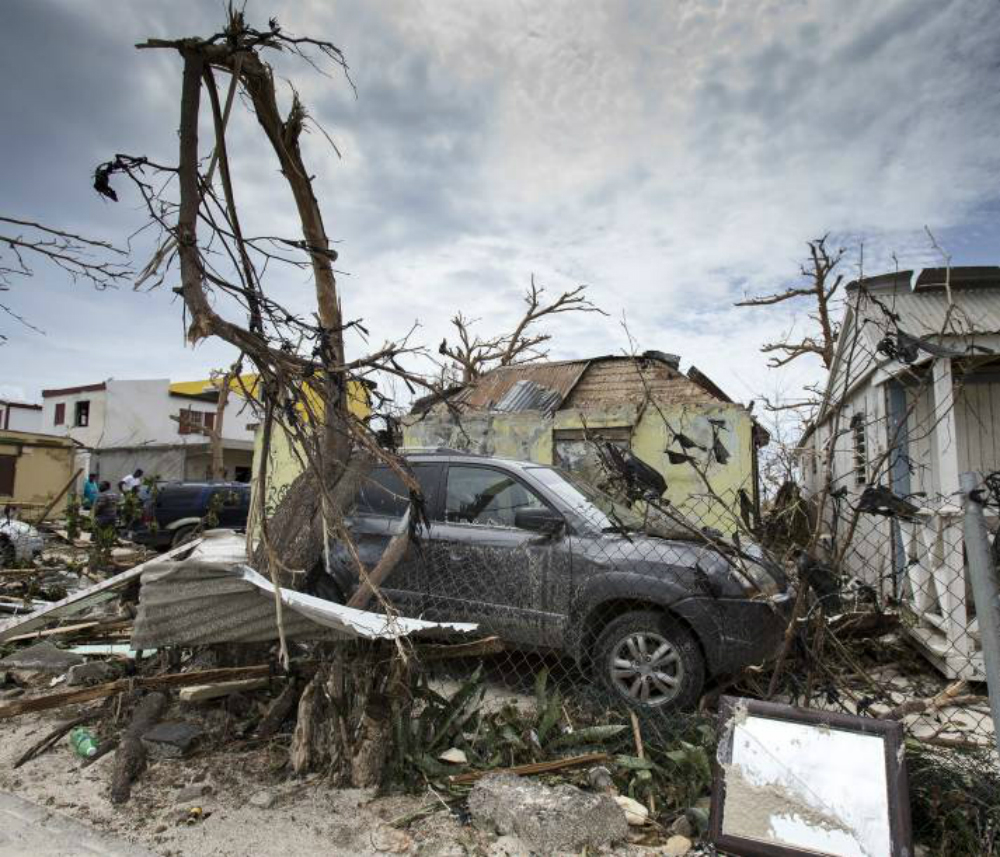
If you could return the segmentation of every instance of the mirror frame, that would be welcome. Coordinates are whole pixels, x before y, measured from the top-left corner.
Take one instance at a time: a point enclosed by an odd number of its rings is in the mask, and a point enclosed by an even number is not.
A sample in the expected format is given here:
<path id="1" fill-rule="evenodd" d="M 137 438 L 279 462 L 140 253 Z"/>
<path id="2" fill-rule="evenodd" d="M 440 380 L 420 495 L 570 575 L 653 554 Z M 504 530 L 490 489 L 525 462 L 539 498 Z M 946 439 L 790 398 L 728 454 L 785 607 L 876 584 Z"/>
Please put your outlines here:
<path id="1" fill-rule="evenodd" d="M 890 840 L 892 847 L 890 857 L 910 857 L 913 853 L 908 784 L 905 759 L 901 750 L 904 745 L 903 727 L 898 721 L 877 719 L 814 709 L 802 709 L 787 705 L 744 698 L 722 696 L 719 703 L 719 735 L 723 736 L 738 707 L 744 707 L 748 715 L 769 719 L 816 726 L 825 726 L 832 729 L 882 737 L 884 745 Z M 725 773 L 715 754 L 713 761 L 714 772 L 709 827 L 709 840 L 720 850 L 744 857 L 800 857 L 821 853 L 723 833 L 725 786 Z"/>

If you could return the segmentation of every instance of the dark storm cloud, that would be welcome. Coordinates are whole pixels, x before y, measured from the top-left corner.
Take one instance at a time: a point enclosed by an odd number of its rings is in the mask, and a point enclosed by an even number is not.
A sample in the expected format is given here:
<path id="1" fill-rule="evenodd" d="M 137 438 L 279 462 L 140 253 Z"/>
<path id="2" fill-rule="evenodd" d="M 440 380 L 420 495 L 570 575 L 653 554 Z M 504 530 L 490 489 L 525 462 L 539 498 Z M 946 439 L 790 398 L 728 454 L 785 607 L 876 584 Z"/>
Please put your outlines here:
<path id="1" fill-rule="evenodd" d="M 731 309 L 741 291 L 768 289 L 794 275 L 806 239 L 827 231 L 864 239 L 874 264 L 894 250 L 910 265 L 930 261 L 922 225 L 930 223 L 961 261 L 995 263 L 998 153 L 993 141 L 1000 107 L 996 60 L 1000 13 L 974 0 L 688 2 L 680 4 L 555 2 L 517 7 L 491 2 L 251 2 L 247 14 L 262 21 L 273 13 L 288 29 L 332 38 L 346 53 L 359 94 L 336 73 L 324 78 L 291 57 L 273 56 L 279 81 L 293 80 L 307 106 L 344 152 L 339 160 L 316 129 L 304 145 L 330 232 L 340 243 L 345 312 L 365 319 L 377 340 L 404 332 L 419 319 L 419 339 L 436 347 L 456 309 L 480 318 L 484 331 L 498 330 L 521 312 L 521 296 L 531 274 L 554 290 L 585 281 L 612 319 L 591 316 L 554 323 L 556 356 L 617 352 L 626 344 L 617 320 L 623 310 L 643 346 L 682 352 L 736 396 L 772 383 L 755 348 L 791 323 L 790 315 Z M 214 32 L 222 20 L 222 3 L 10 0 L 3 5 L 3 91 L 3 208 L 11 213 L 122 242 L 144 220 L 132 194 L 115 206 L 98 198 L 89 187 L 93 166 L 119 150 L 175 161 L 180 62 L 167 52 L 134 50 L 141 39 Z M 45 338 L 0 319 L 12 342 L 0 350 L 0 394 L 116 377 L 201 377 L 231 356 L 218 342 L 184 348 L 181 309 L 171 291 L 98 293 L 39 263 L 35 279 L 18 285 L 4 300 L 49 331 Z M 248 228 L 294 233 L 296 222 L 273 158 L 252 120 L 239 113 L 232 128 L 232 154 Z M 311 286 L 304 274 L 274 272 L 273 289 L 295 310 L 309 309 Z M 136 237 L 136 265 L 145 263 L 154 236 Z"/>

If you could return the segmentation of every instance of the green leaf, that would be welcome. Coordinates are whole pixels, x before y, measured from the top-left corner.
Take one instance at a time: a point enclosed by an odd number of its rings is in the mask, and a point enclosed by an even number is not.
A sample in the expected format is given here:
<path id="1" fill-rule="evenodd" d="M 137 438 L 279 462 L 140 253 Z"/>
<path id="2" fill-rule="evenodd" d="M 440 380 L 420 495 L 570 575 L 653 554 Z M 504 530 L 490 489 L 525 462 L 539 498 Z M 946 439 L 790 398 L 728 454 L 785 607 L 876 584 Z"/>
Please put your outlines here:
<path id="1" fill-rule="evenodd" d="M 526 745 L 515 730 L 509 724 L 504 724 L 501 728 L 500 733 L 502 740 L 509 745 L 521 749 L 525 749 Z"/>
<path id="2" fill-rule="evenodd" d="M 652 770 L 654 766 L 652 762 L 646 759 L 641 759 L 635 756 L 625 755 L 615 755 L 612 762 L 619 767 L 631 770 Z"/>
<path id="3" fill-rule="evenodd" d="M 560 747 L 574 746 L 591 743 L 604 743 L 620 734 L 629 727 L 623 725 L 604 725 L 584 728 L 559 736 L 552 741 L 549 746 L 553 749 Z"/>
<path id="4" fill-rule="evenodd" d="M 431 779 L 439 779 L 449 776 L 455 772 L 454 766 L 447 766 L 426 754 L 422 754 L 414 759 L 414 764 Z"/>
<path id="5" fill-rule="evenodd" d="M 427 746 L 427 751 L 432 751 L 448 737 L 454 724 L 462 716 L 467 704 L 477 691 L 486 692 L 481 686 L 482 663 L 476 669 L 473 674 L 448 702 L 449 708 L 441 723 L 436 726 Z"/>
<path id="6" fill-rule="evenodd" d="M 685 814 L 687 818 L 695 827 L 700 835 L 708 831 L 709 823 L 709 810 L 701 807 L 692 807 L 687 809 Z"/>
<path id="7" fill-rule="evenodd" d="M 540 721 L 537 732 L 539 744 L 543 745 L 549 732 L 558 721 L 561 714 L 561 698 L 559 692 L 555 691 L 549 696 L 548 705 Z"/>
<path id="8" fill-rule="evenodd" d="M 547 696 L 546 689 L 549 670 L 546 666 L 536 675 L 535 682 L 536 715 L 541 718 L 547 709 Z"/>

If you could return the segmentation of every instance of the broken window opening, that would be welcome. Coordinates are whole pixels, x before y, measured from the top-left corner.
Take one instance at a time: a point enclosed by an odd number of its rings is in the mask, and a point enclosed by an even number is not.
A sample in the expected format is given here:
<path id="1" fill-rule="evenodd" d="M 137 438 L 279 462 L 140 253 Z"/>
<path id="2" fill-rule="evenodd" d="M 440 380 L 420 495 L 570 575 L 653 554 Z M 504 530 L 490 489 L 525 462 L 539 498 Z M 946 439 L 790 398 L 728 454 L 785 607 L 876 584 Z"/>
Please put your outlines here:
<path id="1" fill-rule="evenodd" d="M 865 418 L 863 413 L 856 413 L 851 420 L 854 450 L 854 462 L 855 486 L 864 486 L 867 482 L 867 451 L 865 427 Z"/>
<path id="2" fill-rule="evenodd" d="M 17 456 L 13 455 L 0 455 L 0 496 L 11 497 L 14 495 L 14 490 Z"/>

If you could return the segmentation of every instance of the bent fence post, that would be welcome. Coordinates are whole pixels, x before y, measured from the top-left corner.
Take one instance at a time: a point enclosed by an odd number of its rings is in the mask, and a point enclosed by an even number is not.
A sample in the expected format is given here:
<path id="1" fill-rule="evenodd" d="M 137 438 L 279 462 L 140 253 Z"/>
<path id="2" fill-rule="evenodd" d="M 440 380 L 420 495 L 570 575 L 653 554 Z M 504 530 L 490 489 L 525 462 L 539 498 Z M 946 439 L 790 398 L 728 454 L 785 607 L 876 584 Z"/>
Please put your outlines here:
<path id="1" fill-rule="evenodd" d="M 997 569 L 993 565 L 990 553 L 987 528 L 982 503 L 975 493 L 980 481 L 977 473 L 962 473 L 960 483 L 964 513 L 964 542 L 980 631 L 982 653 L 987 680 L 990 705 L 994 727 L 994 737 L 1000 756 L 1000 582 Z"/>

